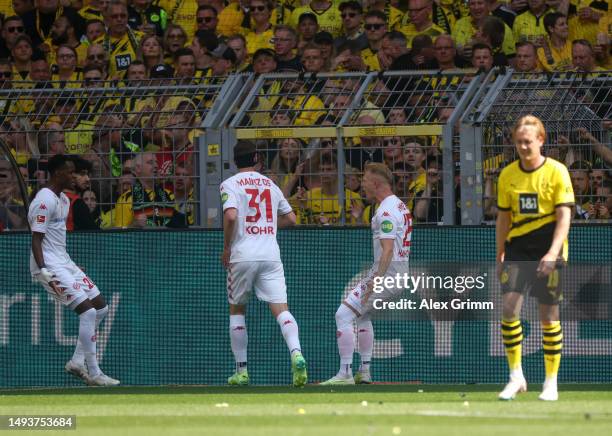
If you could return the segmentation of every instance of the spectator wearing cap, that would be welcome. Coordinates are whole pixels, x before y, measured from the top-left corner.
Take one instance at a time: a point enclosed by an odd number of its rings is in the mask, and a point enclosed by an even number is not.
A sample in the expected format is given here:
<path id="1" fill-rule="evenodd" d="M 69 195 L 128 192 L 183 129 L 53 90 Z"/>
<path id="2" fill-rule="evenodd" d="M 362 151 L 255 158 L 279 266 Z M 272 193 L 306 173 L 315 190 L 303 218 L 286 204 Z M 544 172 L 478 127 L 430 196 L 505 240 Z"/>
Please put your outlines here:
<path id="1" fill-rule="evenodd" d="M 303 68 L 299 58 L 295 53 L 295 49 L 297 48 L 297 35 L 294 29 L 285 25 L 277 25 L 274 30 L 273 44 L 277 60 L 277 69 L 289 68 L 297 70 L 302 70 Z"/>
<path id="2" fill-rule="evenodd" d="M 379 51 L 382 45 L 382 41 L 384 36 L 387 31 L 386 17 L 384 13 L 377 10 L 370 10 L 365 16 L 365 22 L 364 26 L 368 43 L 368 47 L 361 51 L 362 70 L 371 71 L 381 71 L 381 60 L 379 56 Z"/>
<path id="3" fill-rule="evenodd" d="M 241 72 L 246 71 L 249 67 L 247 60 L 246 40 L 243 35 L 237 34 L 227 39 L 227 44 L 234 52 L 236 56 L 235 69 L 237 72 Z"/>
<path id="4" fill-rule="evenodd" d="M 83 7 L 79 10 L 79 14 L 86 20 L 90 21 L 91 20 L 103 20 L 103 4 L 107 4 L 107 1 L 101 0 L 89 0 L 88 5 Z"/>
<path id="5" fill-rule="evenodd" d="M 210 53 L 213 59 L 211 70 L 211 76 L 218 77 L 226 76 L 234 70 L 237 60 L 236 54 L 232 48 L 223 43 Z"/>
<path id="6" fill-rule="evenodd" d="M 301 14 L 298 20 L 297 32 L 298 34 L 298 52 L 301 53 L 304 46 L 309 43 L 314 42 L 314 36 L 319 30 L 318 20 L 316 15 L 312 13 L 307 12 L 302 14 Z"/>
<path id="7" fill-rule="evenodd" d="M 251 67 L 252 71 L 257 74 L 261 74 L 270 73 L 275 71 L 277 67 L 276 57 L 274 51 L 270 49 L 259 49 L 254 53 Z"/>
<path id="8" fill-rule="evenodd" d="M 409 0 L 407 15 L 409 18 L 409 22 L 402 24 L 399 29 L 407 37 L 407 45 L 410 49 L 412 46 L 412 41 L 415 36 L 424 35 L 429 35 L 432 39 L 447 32 L 444 29 L 433 23 L 432 19 L 433 7 L 432 9 L 433 0 Z"/>
<path id="9" fill-rule="evenodd" d="M 274 47 L 271 42 L 274 36 L 273 26 L 270 22 L 272 3 L 267 0 L 252 0 L 250 12 L 254 22 L 254 30 L 245 29 L 241 30 L 244 35 L 247 43 L 247 51 L 249 55 L 253 55 L 259 48 L 268 48 L 273 49 Z"/>
<path id="10" fill-rule="evenodd" d="M 354 0 L 350 0 L 340 4 L 339 9 L 342 21 L 342 34 L 334 40 L 334 46 L 339 53 L 339 48 L 343 46 L 346 42 L 351 41 L 356 50 L 362 51 L 368 47 L 368 40 L 362 26 L 363 22 L 363 9 L 360 3 Z"/>
<path id="11" fill-rule="evenodd" d="M 290 25 L 295 28 L 298 26 L 299 18 L 303 13 L 312 13 L 316 15 L 320 29 L 327 32 L 331 33 L 333 37 L 341 35 L 342 29 L 342 22 L 340 12 L 337 8 L 337 2 L 330 0 L 313 0 L 307 5 L 295 8 L 291 16 Z"/>

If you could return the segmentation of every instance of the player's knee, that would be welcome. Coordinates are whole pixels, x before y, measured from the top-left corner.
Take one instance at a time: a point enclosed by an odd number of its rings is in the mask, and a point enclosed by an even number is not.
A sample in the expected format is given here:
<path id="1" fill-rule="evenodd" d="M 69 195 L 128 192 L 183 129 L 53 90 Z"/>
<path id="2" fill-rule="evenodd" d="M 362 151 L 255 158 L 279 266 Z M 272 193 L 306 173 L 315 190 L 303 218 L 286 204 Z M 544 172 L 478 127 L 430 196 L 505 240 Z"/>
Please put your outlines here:
<path id="1" fill-rule="evenodd" d="M 339 330 L 348 326 L 350 326 L 356 317 L 354 313 L 347 307 L 342 303 L 336 312 L 335 317 L 337 328 Z"/>

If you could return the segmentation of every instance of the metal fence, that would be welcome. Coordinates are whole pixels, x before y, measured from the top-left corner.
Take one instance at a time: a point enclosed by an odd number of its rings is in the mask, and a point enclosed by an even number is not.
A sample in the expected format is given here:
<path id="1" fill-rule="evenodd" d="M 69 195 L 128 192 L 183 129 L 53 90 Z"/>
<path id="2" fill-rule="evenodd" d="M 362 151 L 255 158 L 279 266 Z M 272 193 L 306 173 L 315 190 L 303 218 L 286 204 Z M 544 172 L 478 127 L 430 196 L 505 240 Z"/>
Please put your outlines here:
<path id="1" fill-rule="evenodd" d="M 569 168 L 576 197 L 575 220 L 606 220 L 610 219 L 610 191 L 602 186 L 604 180 L 610 180 L 612 161 L 610 157 L 612 101 L 612 76 L 611 72 L 538 74 L 520 73 L 511 71 L 499 76 L 495 84 L 472 105 L 462 118 L 461 169 L 466 169 L 466 179 L 462 186 L 462 209 L 465 213 L 462 220 L 463 224 L 476 224 L 493 221 L 496 215 L 497 178 L 501 170 L 505 166 L 518 158 L 511 137 L 511 129 L 521 115 L 532 114 L 543 120 L 547 133 L 544 154 L 564 163 Z"/>
<path id="2" fill-rule="evenodd" d="M 442 72 L 412 72 L 309 74 L 237 74 L 222 78 L 202 78 L 180 84 L 171 79 L 123 83 L 96 81 L 45 83 L 15 83 L 0 90 L 0 139 L 10 151 L 25 181 L 28 194 L 20 194 L 15 177 L 0 179 L 0 222 L 9 220 L 6 210 L 18 209 L 47 179 L 45 164 L 51 155 L 61 152 L 79 155 L 92 164 L 89 189 L 80 188 L 101 227 L 221 226 L 220 183 L 235 172 L 232 149 L 238 139 L 254 140 L 267 158 L 266 173 L 279 184 L 297 211 L 301 225 L 367 225 L 376 207 L 364 200 L 360 186 L 363 167 L 369 161 L 386 162 L 395 174 L 395 190 L 412 208 L 416 223 L 477 224 L 495 220 L 496 176 L 504 165 L 515 158 L 509 130 L 520 115 L 532 113 L 543 119 L 549 135 L 545 153 L 567 163 L 580 190 L 576 218 L 607 219 L 601 206 L 611 200 L 602 180 L 609 179 L 611 74 L 607 71 L 589 75 L 570 73 L 548 74 L 524 74 L 494 69 L 488 73 Z M 3 230 L 23 228 L 12 220 Z M 9 170 L 5 158 L 1 175 Z"/>

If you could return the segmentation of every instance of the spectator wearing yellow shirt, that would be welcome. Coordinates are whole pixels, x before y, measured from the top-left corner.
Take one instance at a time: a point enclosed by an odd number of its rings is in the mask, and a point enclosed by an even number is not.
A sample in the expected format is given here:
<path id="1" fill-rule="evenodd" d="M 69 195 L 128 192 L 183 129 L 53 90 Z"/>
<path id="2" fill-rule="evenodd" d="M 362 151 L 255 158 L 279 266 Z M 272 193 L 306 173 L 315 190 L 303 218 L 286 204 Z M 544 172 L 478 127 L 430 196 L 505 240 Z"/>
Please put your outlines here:
<path id="1" fill-rule="evenodd" d="M 572 44 L 572 62 L 574 71 L 589 73 L 597 71 L 602 71 L 602 69 L 596 65 L 593 48 L 589 41 L 585 40 L 575 40 Z"/>
<path id="2" fill-rule="evenodd" d="M 344 189 L 344 205 L 340 205 L 338 193 L 337 163 L 335 158 L 331 155 L 326 154 L 321 156 L 321 160 L 319 164 L 318 173 L 320 174 L 321 186 L 306 191 L 300 190 L 297 197 L 300 207 L 298 217 L 300 223 L 305 224 L 314 224 L 325 225 L 336 224 L 340 222 L 343 214 L 347 224 L 359 224 L 359 220 L 351 213 L 354 201 L 359 209 L 363 209 L 362 199 L 360 195 L 348 189 Z"/>
<path id="3" fill-rule="evenodd" d="M 61 88 L 81 88 L 82 73 L 81 69 L 77 67 L 77 53 L 75 49 L 67 45 L 62 45 L 57 48 L 56 54 L 57 64 L 57 73 L 52 75 L 52 80 L 58 83 L 54 83 L 54 86 Z"/>
<path id="4" fill-rule="evenodd" d="M 13 62 L 13 76 L 16 80 L 21 81 L 30 80 L 29 76 L 31 65 L 31 60 L 33 53 L 32 43 L 30 37 L 26 35 L 19 35 L 17 38 L 11 51 Z M 14 84 L 16 88 L 22 88 L 28 86 L 25 84 Z"/>
<path id="5" fill-rule="evenodd" d="M 445 30 L 433 23 L 432 18 L 432 8 L 433 0 L 409 0 L 408 5 L 408 10 L 407 14 L 409 18 L 409 22 L 401 25 L 399 29 L 407 37 L 407 47 L 412 48 L 412 40 L 415 36 L 422 35 L 428 35 L 433 39 L 438 36 L 446 33 Z"/>
<path id="6" fill-rule="evenodd" d="M 610 45 L 612 42 L 612 14 L 610 13 L 600 19 L 599 26 L 599 31 L 597 35 L 597 40 L 594 49 L 598 63 L 602 67 L 607 70 L 612 70 L 612 57 L 610 53 Z"/>
<path id="7" fill-rule="evenodd" d="M 569 38 L 572 41 L 579 39 L 585 39 L 589 41 L 591 45 L 595 45 L 597 41 L 597 34 L 599 30 L 599 23 L 604 16 L 609 17 L 610 11 L 610 0 L 606 1 L 598 0 L 581 0 L 577 2 L 577 15 L 571 17 L 568 22 L 570 31 Z"/>
<path id="8" fill-rule="evenodd" d="M 304 13 L 312 13 L 316 15 L 320 30 L 331 33 L 333 37 L 340 36 L 342 31 L 342 22 L 340 12 L 338 8 L 339 4 L 339 0 L 312 0 L 309 5 L 298 7 L 294 10 L 291 16 L 289 24 L 296 29 L 300 16 Z"/>
<path id="9" fill-rule="evenodd" d="M 245 71 L 249 65 L 247 61 L 246 41 L 243 35 L 238 34 L 234 35 L 227 40 L 227 45 L 235 52 L 236 56 L 236 71 L 241 72 Z"/>
<path id="10" fill-rule="evenodd" d="M 106 29 L 105 25 L 103 21 L 96 19 L 88 20 L 85 27 L 85 33 L 83 43 L 88 46 L 89 46 L 96 40 L 101 37 L 106 33 Z"/>
<path id="11" fill-rule="evenodd" d="M 516 48 L 515 65 L 514 67 L 516 71 L 526 73 L 534 73 L 541 72 L 535 45 L 528 41 L 526 41 L 517 43 Z"/>
<path id="12" fill-rule="evenodd" d="M 81 43 L 77 37 L 75 29 L 66 16 L 59 16 L 54 22 L 51 28 L 50 37 L 45 42 L 50 49 L 47 60 L 53 65 L 57 63 L 56 56 L 56 51 L 60 45 L 67 45 L 74 48 L 77 54 L 77 66 L 83 66 L 86 60 L 87 46 Z"/>
<path id="13" fill-rule="evenodd" d="M 165 57 L 164 59 L 166 63 L 170 65 L 173 63 L 174 55 L 177 51 L 185 46 L 188 40 L 187 34 L 185 32 L 183 28 L 179 25 L 171 23 L 168 26 L 164 35 L 163 41 L 163 45 Z"/>
<path id="14" fill-rule="evenodd" d="M 466 59 L 470 59 L 471 55 L 471 45 L 476 42 L 474 38 L 481 27 L 485 18 L 489 15 L 489 4 L 484 0 L 469 0 L 469 5 L 470 15 L 459 19 L 455 24 L 453 29 L 452 36 L 459 54 Z M 504 22 L 504 27 L 505 31 L 502 46 L 502 52 L 509 57 L 515 55 L 515 43 L 512 31 Z"/>
<path id="15" fill-rule="evenodd" d="M 382 41 L 387 30 L 385 13 L 375 10 L 368 12 L 365 16 L 365 22 L 364 27 L 368 41 L 368 47 L 361 51 L 361 59 L 366 71 L 381 71 L 381 64 L 379 55 L 379 51 L 382 45 Z"/>
<path id="16" fill-rule="evenodd" d="M 516 17 L 513 26 L 513 32 L 515 41 L 523 41 L 525 40 L 533 42 L 540 47 L 543 38 L 547 35 L 547 31 L 545 27 L 544 17 L 548 14 L 554 11 L 548 8 L 545 0 L 528 0 L 529 9 Z"/>
<path id="17" fill-rule="evenodd" d="M 385 0 L 367 0 L 363 2 L 363 6 L 366 10 L 371 11 L 378 11 L 384 14 L 385 18 L 385 22 L 387 25 L 387 30 L 398 30 L 402 20 L 403 12 L 391 4 L 392 2 Z"/>
<path id="18" fill-rule="evenodd" d="M 245 18 L 245 14 L 248 13 L 250 0 L 241 0 L 229 3 L 223 10 L 219 11 L 217 29 L 220 34 L 227 37 L 239 33 Z"/>
<path id="19" fill-rule="evenodd" d="M 173 193 L 156 183 L 157 173 L 157 161 L 154 154 L 146 152 L 137 155 L 134 159 L 134 171 L 135 179 L 131 190 L 121 195 L 116 204 L 113 225 L 121 228 L 132 227 L 143 228 L 168 226 L 177 212 Z"/>
<path id="20" fill-rule="evenodd" d="M 105 21 L 108 30 L 107 34 L 97 39 L 94 43 L 101 44 L 105 50 L 110 56 L 109 74 L 112 78 L 117 79 L 121 78 L 133 60 L 135 60 L 140 41 L 144 35 L 138 31 L 132 31 L 127 24 L 128 16 L 127 6 L 120 0 L 112 0 L 105 12 Z"/>
<path id="21" fill-rule="evenodd" d="M 103 12 L 108 6 L 111 0 L 90 0 L 88 6 L 83 7 L 78 13 L 86 20 L 103 20 Z"/>
<path id="22" fill-rule="evenodd" d="M 168 17 L 168 21 L 181 27 L 184 31 L 189 39 L 194 36 L 196 29 L 196 22 L 195 18 L 198 7 L 198 1 L 194 0 L 159 0 L 158 5 L 162 7 L 166 12 Z"/>
<path id="23" fill-rule="evenodd" d="M 542 45 L 537 51 L 539 61 L 545 71 L 564 71 L 569 70 L 572 66 L 572 46 L 571 42 L 568 38 L 569 34 L 567 19 L 563 14 L 556 12 L 547 14 L 544 18 L 544 22 L 548 36 L 544 41 Z"/>
<path id="24" fill-rule="evenodd" d="M 274 36 L 273 26 L 270 22 L 272 2 L 261 0 L 252 0 L 251 5 L 250 12 L 255 23 L 254 30 L 242 29 L 247 43 L 247 51 L 250 57 L 258 50 L 264 48 L 268 48 L 273 49 L 272 40 Z"/>

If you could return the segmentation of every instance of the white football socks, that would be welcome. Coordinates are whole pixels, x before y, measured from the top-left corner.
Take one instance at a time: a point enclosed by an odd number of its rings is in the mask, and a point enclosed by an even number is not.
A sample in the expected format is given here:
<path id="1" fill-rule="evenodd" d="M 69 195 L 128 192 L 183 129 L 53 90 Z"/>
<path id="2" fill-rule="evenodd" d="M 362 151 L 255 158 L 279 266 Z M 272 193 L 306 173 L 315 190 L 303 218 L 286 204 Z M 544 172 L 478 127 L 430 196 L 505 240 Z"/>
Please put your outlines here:
<path id="1" fill-rule="evenodd" d="M 79 339 L 77 337 L 77 344 L 73 356 L 71 360 L 78 364 L 83 365 L 85 361 L 85 357 L 82 345 Z M 96 310 L 96 323 L 95 328 L 97 332 L 102 321 L 106 316 L 109 310 L 108 306 L 102 307 L 104 308 Z"/>
<path id="2" fill-rule="evenodd" d="M 292 355 L 297 352 L 301 352 L 301 348 L 299 339 L 299 335 L 298 326 L 296 321 L 292 314 L 288 311 L 284 311 L 278 315 L 276 319 L 280 327 L 281 331 L 286 343 L 289 350 Z"/>
<path id="3" fill-rule="evenodd" d="M 87 365 L 89 377 L 95 377 L 101 373 L 96 356 L 96 335 L 95 331 L 96 323 L 96 310 L 92 308 L 79 315 L 79 340 L 83 349 L 85 361 Z"/>
<path id="4" fill-rule="evenodd" d="M 337 330 L 337 342 L 340 358 L 340 368 L 339 375 L 346 376 L 352 376 L 352 368 L 351 370 L 355 345 L 353 322 L 356 317 L 355 313 L 343 304 L 341 304 L 335 315 Z"/>
<path id="5" fill-rule="evenodd" d="M 357 318 L 357 325 L 359 352 L 361 359 L 360 371 L 369 371 L 372 357 L 374 342 L 374 337 L 373 326 L 369 316 L 367 315 Z"/>
<path id="6" fill-rule="evenodd" d="M 246 371 L 247 367 L 247 354 L 248 336 L 246 326 L 245 315 L 230 315 L 230 322 L 229 326 L 232 351 L 234 355 L 236 363 L 236 372 Z"/>

